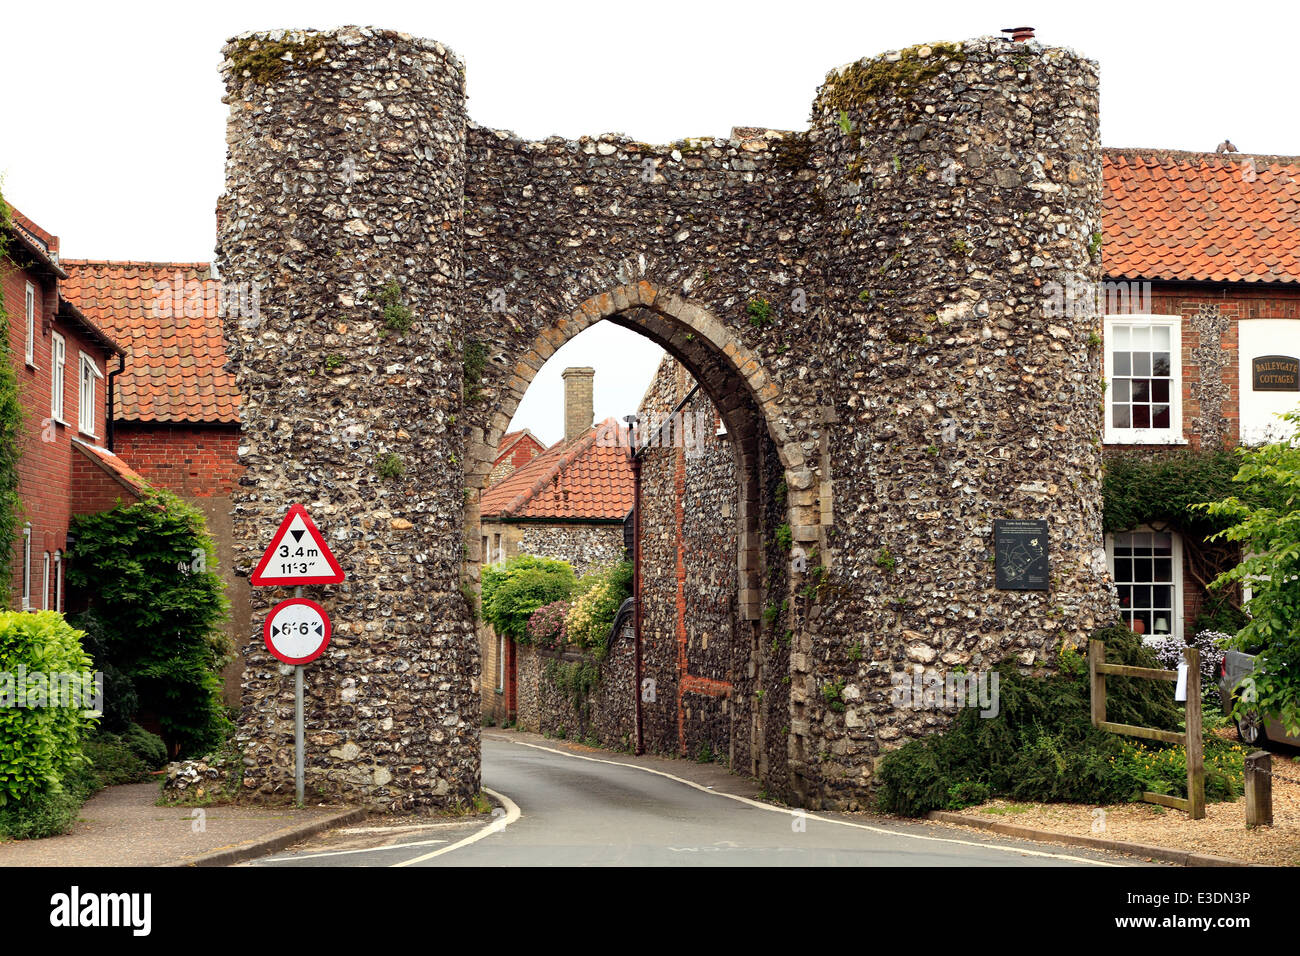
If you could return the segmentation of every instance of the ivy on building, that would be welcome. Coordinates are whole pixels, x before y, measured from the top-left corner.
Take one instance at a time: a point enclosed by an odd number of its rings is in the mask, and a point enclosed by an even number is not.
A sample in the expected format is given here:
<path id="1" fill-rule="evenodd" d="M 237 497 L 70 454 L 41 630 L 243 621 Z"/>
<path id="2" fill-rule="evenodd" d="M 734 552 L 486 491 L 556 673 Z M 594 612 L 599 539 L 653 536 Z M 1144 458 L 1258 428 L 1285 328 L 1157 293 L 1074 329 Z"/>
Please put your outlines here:
<path id="1" fill-rule="evenodd" d="M 1181 537 L 1187 572 L 1208 595 L 1204 610 L 1192 625 L 1192 632 L 1208 629 L 1234 632 L 1246 623 L 1239 590 L 1210 591 L 1210 583 L 1237 564 L 1239 556 L 1237 548 L 1208 540 L 1229 525 L 1224 518 L 1208 513 L 1199 505 L 1226 499 L 1243 491 L 1234 481 L 1240 463 L 1233 451 L 1180 449 L 1162 453 L 1138 452 L 1122 453 L 1107 457 L 1103 485 L 1103 524 L 1105 532 L 1114 533 L 1145 526 L 1157 531 L 1176 533 Z"/>
<path id="2" fill-rule="evenodd" d="M 3 280 L 6 276 L 0 275 L 0 541 L 3 545 L 3 553 L 8 556 L 16 538 L 21 519 L 18 465 L 21 443 L 22 412 L 19 395 L 19 386 L 10 347 L 9 317 L 3 293 Z M 0 263 L 8 258 L 12 224 L 10 209 L 0 193 Z M 7 606 L 11 584 L 10 575 L 0 575 L 0 597 Z"/>

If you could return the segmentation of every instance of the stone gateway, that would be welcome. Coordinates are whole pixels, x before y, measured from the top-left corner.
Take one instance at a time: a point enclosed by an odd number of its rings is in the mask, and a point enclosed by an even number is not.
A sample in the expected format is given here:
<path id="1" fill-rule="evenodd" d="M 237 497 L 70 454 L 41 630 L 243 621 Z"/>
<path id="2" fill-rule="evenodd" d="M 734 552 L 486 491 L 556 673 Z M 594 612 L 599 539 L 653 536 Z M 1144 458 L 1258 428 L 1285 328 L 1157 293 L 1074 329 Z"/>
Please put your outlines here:
<path id="1" fill-rule="evenodd" d="M 1051 666 L 1062 641 L 1078 642 L 1112 611 L 1114 596 L 1093 555 L 1101 546 L 1098 314 L 1093 309 L 1047 310 L 1042 286 L 1098 283 L 1101 180 L 1095 64 L 1069 51 L 993 38 L 912 47 L 833 70 L 815 96 L 808 130 L 737 129 L 728 137 L 650 145 L 620 136 L 532 141 L 476 125 L 466 116 L 463 64 L 443 45 L 390 31 L 353 28 L 240 35 L 223 48 L 228 119 L 226 189 L 219 202 L 219 266 L 223 282 L 261 284 L 258 310 L 225 317 L 228 351 L 242 397 L 244 476 L 233 513 L 245 572 L 290 503 L 307 505 L 347 574 L 343 583 L 312 589 L 335 623 L 329 650 L 307 671 L 308 792 L 397 811 L 465 802 L 479 790 L 479 657 L 474 624 L 479 559 L 478 504 L 498 443 L 536 370 L 567 340 L 599 320 L 641 331 L 683 364 L 720 412 L 735 460 L 736 617 L 749 629 L 750 666 L 782 690 L 751 700 L 768 789 L 807 806 L 849 806 L 869 791 L 874 761 L 886 748 L 944 725 L 945 714 L 895 701 L 890 678 L 897 670 L 988 669 L 1011 656 L 1024 666 Z M 292 794 L 292 680 L 249 633 L 240 728 L 247 790 L 274 799 Z M 996 588 L 992 522 L 1041 518 L 1049 527 L 1050 579 L 1046 591 Z M 788 615 L 787 641 L 774 656 L 759 638 L 771 607 Z M 284 593 L 269 587 L 252 595 L 256 624 Z"/>

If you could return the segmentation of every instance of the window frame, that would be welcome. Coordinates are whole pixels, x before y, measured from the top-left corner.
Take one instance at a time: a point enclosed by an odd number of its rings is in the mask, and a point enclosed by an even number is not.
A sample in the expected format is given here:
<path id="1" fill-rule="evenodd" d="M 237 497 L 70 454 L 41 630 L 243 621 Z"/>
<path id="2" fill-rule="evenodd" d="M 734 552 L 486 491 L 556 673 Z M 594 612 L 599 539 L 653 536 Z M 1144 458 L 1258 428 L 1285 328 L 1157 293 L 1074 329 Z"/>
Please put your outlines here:
<path id="1" fill-rule="evenodd" d="M 498 658 L 497 667 L 497 676 L 496 691 L 499 693 L 504 693 L 506 668 L 506 637 L 502 634 L 497 634 L 497 654 Z"/>
<path id="2" fill-rule="evenodd" d="M 103 376 L 92 356 L 84 352 L 80 352 L 78 391 L 79 395 L 78 427 L 80 432 L 92 438 L 98 438 L 95 429 L 97 415 L 96 402 L 97 380 L 102 380 Z M 91 372 L 90 385 L 88 393 L 89 408 L 87 409 L 87 394 L 85 373 L 88 368 Z M 87 420 L 87 410 L 89 413 L 89 424 Z"/>
<path id="3" fill-rule="evenodd" d="M 32 532 L 30 522 L 23 527 L 23 551 L 22 572 L 21 611 L 31 611 L 31 536 Z"/>
<path id="4" fill-rule="evenodd" d="M 31 368 L 36 369 L 35 356 L 35 286 L 31 281 L 25 281 L 25 333 L 26 337 L 25 348 L 25 363 Z"/>
<path id="5" fill-rule="evenodd" d="M 51 416 L 54 421 L 66 425 L 65 414 L 66 368 L 66 341 L 63 335 L 53 331 L 51 341 Z"/>
<path id="6" fill-rule="evenodd" d="M 1183 375 L 1181 341 L 1182 315 L 1107 314 L 1103 320 L 1103 374 L 1105 383 L 1103 437 L 1103 444 L 1126 445 L 1188 445 L 1184 432 L 1183 415 Z M 1166 428 L 1118 428 L 1113 425 L 1114 375 L 1113 346 L 1116 326 L 1134 326 L 1163 327 L 1170 329 L 1170 426 Z"/>
<path id="7" fill-rule="evenodd" d="M 1119 593 L 1115 573 L 1115 534 L 1129 534 L 1146 533 L 1171 535 L 1171 570 L 1172 602 L 1170 631 L 1168 635 L 1152 633 L 1141 635 L 1145 642 L 1155 638 L 1168 636 L 1183 639 L 1184 629 L 1184 602 L 1185 598 L 1183 574 L 1183 544 L 1181 534 L 1174 530 L 1161 530 L 1148 525 L 1141 525 L 1115 533 L 1106 533 L 1105 538 L 1105 547 L 1108 571 L 1117 601 Z"/>

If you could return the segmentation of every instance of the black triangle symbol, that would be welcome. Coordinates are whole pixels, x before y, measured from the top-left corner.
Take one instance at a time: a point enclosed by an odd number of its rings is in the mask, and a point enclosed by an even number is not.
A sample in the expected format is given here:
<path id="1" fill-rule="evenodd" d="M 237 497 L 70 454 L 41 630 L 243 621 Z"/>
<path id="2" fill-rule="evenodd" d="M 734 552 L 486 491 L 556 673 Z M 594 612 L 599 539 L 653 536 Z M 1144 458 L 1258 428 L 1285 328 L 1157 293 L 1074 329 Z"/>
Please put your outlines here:
<path id="1" fill-rule="evenodd" d="M 302 536 L 305 532 L 305 529 L 290 529 L 290 533 L 293 535 L 295 542 L 299 542 Z"/>
<path id="2" fill-rule="evenodd" d="M 323 626 L 319 624 L 316 626 L 317 634 L 323 636 Z"/>
<path id="3" fill-rule="evenodd" d="M 272 636 L 278 636 L 280 630 L 274 624 L 272 627 Z"/>

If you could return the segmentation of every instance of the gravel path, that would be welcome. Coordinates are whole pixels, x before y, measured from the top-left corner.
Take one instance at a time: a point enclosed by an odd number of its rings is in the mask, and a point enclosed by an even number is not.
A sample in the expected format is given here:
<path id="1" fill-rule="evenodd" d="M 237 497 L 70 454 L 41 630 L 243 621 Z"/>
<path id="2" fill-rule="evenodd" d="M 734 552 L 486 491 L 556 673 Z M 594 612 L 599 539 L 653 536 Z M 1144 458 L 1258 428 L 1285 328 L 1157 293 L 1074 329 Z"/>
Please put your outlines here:
<path id="1" fill-rule="evenodd" d="M 1097 814 L 1098 807 L 1074 804 L 1031 804 L 999 800 L 961 811 L 962 815 L 986 819 L 992 817 L 1010 823 L 1063 833 L 1095 836 L 1194 851 L 1269 865 L 1300 865 L 1300 758 L 1274 752 L 1271 763 L 1275 773 L 1283 774 L 1291 780 L 1275 776 L 1273 782 L 1274 826 L 1249 830 L 1245 826 L 1244 797 L 1235 802 L 1208 803 L 1204 820 L 1190 821 L 1183 812 L 1150 804 L 1136 803 L 1103 806 L 1104 817 Z"/>

